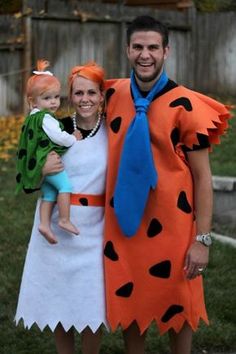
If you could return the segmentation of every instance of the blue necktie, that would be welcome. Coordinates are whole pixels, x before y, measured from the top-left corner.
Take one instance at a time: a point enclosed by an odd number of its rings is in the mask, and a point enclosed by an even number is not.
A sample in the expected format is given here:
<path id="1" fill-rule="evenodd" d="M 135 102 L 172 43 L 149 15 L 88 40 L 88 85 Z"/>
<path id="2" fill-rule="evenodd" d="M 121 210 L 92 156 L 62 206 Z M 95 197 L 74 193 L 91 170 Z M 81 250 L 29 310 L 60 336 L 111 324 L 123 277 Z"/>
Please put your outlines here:
<path id="1" fill-rule="evenodd" d="M 168 78 L 163 70 L 162 75 L 149 92 L 145 99 L 143 98 L 136 83 L 133 71 L 131 74 L 131 87 L 136 111 L 136 115 L 129 126 L 124 142 L 114 194 L 114 210 L 120 227 L 125 236 L 130 237 L 136 233 L 140 225 L 142 218 L 149 194 L 150 188 L 154 189 L 156 187 L 158 178 L 156 169 L 154 163 L 151 147 L 149 127 L 147 113 L 149 107 L 155 95 L 163 89 L 167 82 Z"/>

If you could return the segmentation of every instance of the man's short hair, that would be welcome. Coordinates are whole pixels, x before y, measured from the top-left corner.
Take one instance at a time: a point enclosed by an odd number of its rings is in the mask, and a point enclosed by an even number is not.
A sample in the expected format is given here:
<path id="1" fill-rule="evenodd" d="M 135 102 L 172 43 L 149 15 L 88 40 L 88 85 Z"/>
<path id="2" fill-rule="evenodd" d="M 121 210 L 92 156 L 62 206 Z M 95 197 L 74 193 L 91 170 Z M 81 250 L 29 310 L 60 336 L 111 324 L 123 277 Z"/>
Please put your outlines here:
<path id="1" fill-rule="evenodd" d="M 166 25 L 165 25 L 161 22 L 150 16 L 146 15 L 142 16 L 137 17 L 128 25 L 127 30 L 127 43 L 129 46 L 131 37 L 134 32 L 145 31 L 152 31 L 157 32 L 162 36 L 162 40 L 163 48 L 167 46 L 169 41 L 168 36 L 169 38 L 168 29 Z"/>

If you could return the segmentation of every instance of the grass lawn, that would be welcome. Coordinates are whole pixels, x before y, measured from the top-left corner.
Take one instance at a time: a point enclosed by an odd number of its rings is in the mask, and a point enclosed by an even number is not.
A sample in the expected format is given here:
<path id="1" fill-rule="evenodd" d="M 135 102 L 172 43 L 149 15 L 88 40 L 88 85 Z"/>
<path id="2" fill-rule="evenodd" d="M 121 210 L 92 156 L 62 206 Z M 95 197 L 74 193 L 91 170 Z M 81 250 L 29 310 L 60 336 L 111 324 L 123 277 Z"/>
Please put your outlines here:
<path id="1" fill-rule="evenodd" d="M 14 163 L 13 159 L 7 162 L 2 162 L 0 168 L 0 233 L 1 237 L 0 248 L 0 346 L 0 354 L 56 354 L 51 333 L 46 329 L 42 334 L 35 325 L 31 331 L 25 331 L 21 325 L 16 328 L 13 321 L 24 260 L 32 224 L 36 196 L 21 195 L 17 197 L 14 196 Z M 232 352 L 236 350 L 236 289 L 235 285 L 236 275 L 236 260 L 234 248 L 215 242 L 211 254 L 211 261 L 205 275 L 205 284 L 206 300 L 211 326 L 201 324 L 199 330 L 195 335 L 193 345 L 194 353 Z M 168 353 L 168 339 L 166 335 L 160 338 L 154 325 L 149 329 L 147 345 L 147 354 Z M 123 354 L 123 342 L 121 332 L 117 330 L 116 334 L 105 334 L 103 340 L 101 354 Z M 77 338 L 77 346 L 80 347 L 79 335 Z"/>

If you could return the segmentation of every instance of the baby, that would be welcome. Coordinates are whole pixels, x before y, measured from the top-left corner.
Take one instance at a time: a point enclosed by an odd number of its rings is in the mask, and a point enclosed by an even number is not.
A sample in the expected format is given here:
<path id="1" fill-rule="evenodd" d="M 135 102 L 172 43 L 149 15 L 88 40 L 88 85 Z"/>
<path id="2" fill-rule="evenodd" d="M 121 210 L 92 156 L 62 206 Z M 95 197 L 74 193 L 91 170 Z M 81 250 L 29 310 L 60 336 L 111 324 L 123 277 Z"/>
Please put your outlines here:
<path id="1" fill-rule="evenodd" d="M 48 153 L 54 151 L 60 155 L 81 138 L 80 132 L 76 131 L 71 135 L 64 131 L 61 122 L 55 118 L 54 114 L 60 106 L 60 94 L 61 86 L 59 81 L 50 71 L 43 71 L 49 66 L 49 62 L 44 60 L 37 61 L 37 71 L 33 71 L 33 75 L 28 79 L 26 90 L 26 94 L 30 109 L 30 113 L 26 118 L 21 131 L 17 155 L 17 174 L 16 179 L 17 183 L 16 192 L 23 190 L 27 193 L 32 192 L 41 188 L 42 194 L 42 199 L 40 205 L 40 219 L 39 230 L 46 238 L 50 243 L 57 243 L 56 238 L 51 229 L 50 225 L 50 221 L 53 205 L 57 200 L 59 215 L 59 219 L 58 223 L 60 227 L 73 234 L 79 234 L 79 230 L 70 220 L 70 195 L 72 188 L 69 179 L 65 170 L 55 174 L 45 176 L 42 180 L 42 170 Z"/>

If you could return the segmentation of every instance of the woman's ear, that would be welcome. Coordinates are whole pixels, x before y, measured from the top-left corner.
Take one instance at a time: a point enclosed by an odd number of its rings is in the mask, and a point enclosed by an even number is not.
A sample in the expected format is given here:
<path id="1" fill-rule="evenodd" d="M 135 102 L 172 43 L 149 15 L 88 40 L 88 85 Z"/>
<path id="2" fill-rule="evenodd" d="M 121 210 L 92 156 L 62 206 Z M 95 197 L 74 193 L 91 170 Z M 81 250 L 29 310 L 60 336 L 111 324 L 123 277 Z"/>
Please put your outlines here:
<path id="1" fill-rule="evenodd" d="M 104 112 L 105 102 L 105 92 L 103 91 L 102 90 L 100 100 L 100 104 L 98 108 L 98 112 L 100 113 Z"/>
<path id="2" fill-rule="evenodd" d="M 105 92 L 103 91 L 101 91 L 100 103 L 103 104 L 103 103 L 105 99 Z"/>

